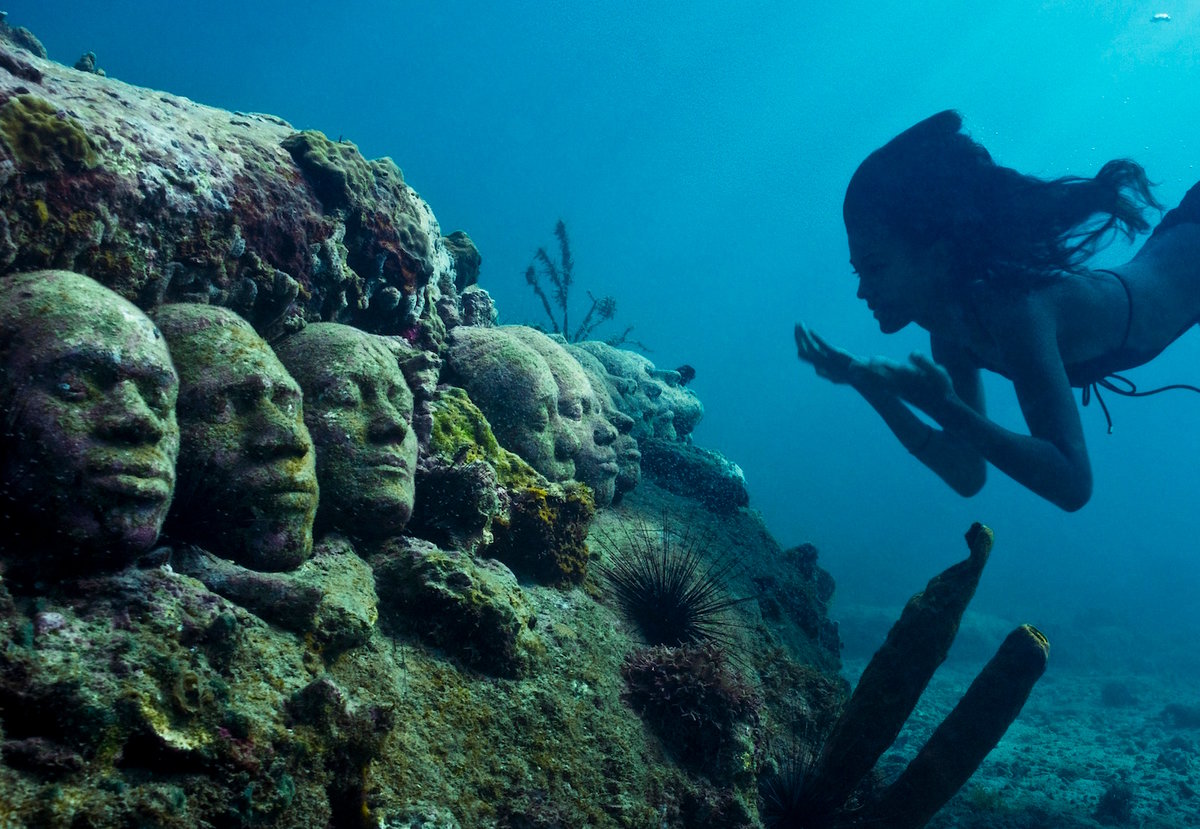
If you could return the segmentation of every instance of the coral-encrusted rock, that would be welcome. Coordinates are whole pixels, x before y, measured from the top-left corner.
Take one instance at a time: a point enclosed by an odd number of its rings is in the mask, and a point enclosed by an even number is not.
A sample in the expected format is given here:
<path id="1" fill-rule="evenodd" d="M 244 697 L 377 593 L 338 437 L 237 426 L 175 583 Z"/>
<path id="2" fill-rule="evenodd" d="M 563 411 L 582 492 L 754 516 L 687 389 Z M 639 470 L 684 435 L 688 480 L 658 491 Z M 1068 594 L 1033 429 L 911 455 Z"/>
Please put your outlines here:
<path id="1" fill-rule="evenodd" d="M 596 507 L 588 489 L 578 483 L 552 484 L 518 456 L 499 446 L 487 420 L 462 389 L 447 386 L 439 389 L 432 402 L 432 433 L 419 465 L 416 509 L 409 529 L 418 536 L 455 549 L 473 550 L 502 561 L 525 579 L 558 585 L 582 582 L 586 574 L 588 554 L 585 538 Z"/>
<path id="2" fill-rule="evenodd" d="M 285 700 L 308 680 L 297 648 L 288 653 L 275 647 L 280 640 L 266 626 L 191 579 L 164 569 L 135 570 L 84 580 L 47 595 L 17 597 L 23 633 L 0 650 L 0 707 L 4 712 L 3 756 L 8 764 L 23 767 L 20 775 L 0 766 L 0 812 L 16 826 L 55 825 L 63 814 L 71 825 L 114 826 L 144 823 L 167 827 L 205 825 L 326 825 L 330 817 L 329 792 L 307 759 L 330 748 L 328 739 L 315 739 L 302 749 L 282 716 Z"/>
<path id="3" fill-rule="evenodd" d="M 641 439 L 638 444 L 642 455 L 642 471 L 670 492 L 699 500 L 714 511 L 729 512 L 748 505 L 749 497 L 743 473 L 738 466 L 718 453 L 688 444 L 658 439 Z"/>
<path id="4" fill-rule="evenodd" d="M 541 583 L 561 586 L 582 583 L 586 577 L 589 552 L 586 542 L 588 527 L 595 513 L 595 504 L 587 487 L 574 483 L 552 485 L 544 489 L 533 487 L 518 489 L 512 493 L 508 515 L 497 520 L 494 529 L 494 542 L 485 549 L 485 553 L 502 561 L 522 577 Z"/>
<path id="5" fill-rule="evenodd" d="M 462 230 L 453 232 L 445 238 L 446 246 L 455 263 L 456 280 L 455 285 L 457 291 L 461 293 L 469 287 L 477 284 L 482 260 L 480 253 L 470 237 Z"/>
<path id="6" fill-rule="evenodd" d="M 678 371 L 656 369 L 653 363 L 642 355 L 598 341 L 583 341 L 577 347 L 594 355 L 608 372 L 609 389 L 621 411 L 635 420 L 632 435 L 637 439 L 652 437 L 668 440 L 683 440 L 687 438 L 703 416 L 703 405 L 691 389 L 686 388 L 682 377 Z"/>
<path id="7" fill-rule="evenodd" d="M 497 325 L 499 314 L 493 299 L 488 292 L 477 285 L 472 285 L 462 292 L 459 299 L 463 324 L 468 326 L 489 327 Z"/>
<path id="8" fill-rule="evenodd" d="M 500 447 L 487 420 L 462 389 L 447 386 L 436 390 L 429 400 L 429 433 L 423 445 L 418 468 L 416 500 L 410 532 L 440 545 L 469 550 L 492 542 L 492 525 L 495 518 L 505 514 L 506 492 L 517 488 L 549 486 L 543 477 L 516 455 Z"/>
<path id="9" fill-rule="evenodd" d="M 299 740 L 323 748 L 316 756 L 323 761 L 326 788 L 334 818 L 330 825 L 349 826 L 377 826 L 379 822 L 367 819 L 370 814 L 366 789 L 367 773 L 372 761 L 379 757 L 387 735 L 394 725 L 395 717 L 390 708 L 378 705 L 354 706 L 343 691 L 330 679 L 326 677 L 312 682 L 289 700 L 287 710 Z"/>
<path id="10" fill-rule="evenodd" d="M 381 333 L 429 334 L 441 325 L 429 315 L 444 287 L 453 296 L 453 265 L 430 209 L 405 182 L 390 159 L 366 161 L 353 144 L 331 141 L 316 131 L 298 132 L 277 117 L 229 112 L 45 61 L 0 41 L 0 98 L 0 272 L 56 267 L 86 273 L 147 310 L 164 299 L 207 302 L 231 307 L 270 335 L 313 319 L 345 321 Z"/>
<path id="11" fill-rule="evenodd" d="M 368 641 L 377 618 L 377 602 L 371 569 L 357 554 L 348 541 L 337 536 L 330 536 L 317 543 L 312 557 L 296 570 L 288 573 L 264 573 L 248 569 L 194 547 L 181 547 L 170 556 L 174 569 L 200 580 L 211 590 L 272 624 L 302 635 L 309 635 L 327 660 Z"/>
<path id="12" fill-rule="evenodd" d="M 839 669 L 841 645 L 838 626 L 828 618 L 829 604 L 834 592 L 834 581 L 831 575 L 817 564 L 818 552 L 815 546 L 806 543 L 783 551 L 777 568 L 752 578 L 758 591 L 757 602 L 764 617 L 776 624 L 776 633 L 798 652 L 811 650 L 813 661 L 833 671 Z"/>
<path id="13" fill-rule="evenodd" d="M 414 539 L 393 539 L 372 559 L 384 618 L 388 624 L 413 631 L 437 647 L 441 647 L 477 669 L 502 676 L 520 676 L 527 672 L 541 646 L 534 628 L 534 615 L 511 571 L 495 560 L 476 562 L 464 553 L 439 549 L 434 544 Z"/>

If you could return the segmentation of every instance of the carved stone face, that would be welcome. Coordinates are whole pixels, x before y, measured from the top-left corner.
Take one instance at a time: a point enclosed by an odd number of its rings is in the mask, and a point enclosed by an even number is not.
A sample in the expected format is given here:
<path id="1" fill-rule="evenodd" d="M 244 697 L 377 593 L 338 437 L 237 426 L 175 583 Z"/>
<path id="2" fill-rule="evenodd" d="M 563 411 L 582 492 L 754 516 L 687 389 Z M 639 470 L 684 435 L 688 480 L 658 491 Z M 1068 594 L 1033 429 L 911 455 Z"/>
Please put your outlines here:
<path id="1" fill-rule="evenodd" d="M 165 344 L 154 324 L 135 306 L 88 277 L 65 271 L 44 271 L 0 278 L 0 455 L 0 497 L 6 546 L 90 556 L 74 565 L 82 569 L 121 565 L 156 542 L 172 497 L 180 438 L 174 410 L 179 383 Z"/>
<path id="2" fill-rule="evenodd" d="M 484 412 L 500 444 L 518 455 L 551 481 L 565 481 L 576 477 L 575 459 L 579 452 L 580 432 L 566 423 L 560 413 L 558 385 L 546 362 L 539 353 L 513 336 L 509 328 L 459 326 L 452 331 L 447 352 L 448 365 L 473 401 Z"/>
<path id="3" fill-rule="evenodd" d="M 669 440 L 683 440 L 689 435 L 703 416 L 703 407 L 698 397 L 685 386 L 678 371 L 658 369 L 648 359 L 639 354 L 596 341 L 586 341 L 577 345 L 596 357 L 608 373 L 609 384 L 615 393 L 614 399 L 624 413 L 634 419 L 633 436 L 637 438 L 657 438 Z"/>
<path id="4" fill-rule="evenodd" d="M 385 538 L 399 534 L 412 514 L 418 445 L 416 433 L 412 430 L 413 398 L 387 339 L 339 323 L 311 324 L 279 345 L 277 354 L 304 391 L 304 418 L 316 447 L 317 475 L 322 495 L 318 513 L 318 526 L 363 538 Z"/>
<path id="5" fill-rule="evenodd" d="M 513 325 L 509 330 L 519 339 L 538 352 L 546 362 L 557 385 L 559 415 L 566 427 L 575 433 L 579 447 L 574 457 L 575 467 L 575 479 L 588 485 L 592 490 L 598 507 L 612 504 L 618 471 L 616 453 L 613 445 L 618 433 L 605 416 L 600 400 L 583 369 L 561 344 L 536 329 Z"/>
<path id="6" fill-rule="evenodd" d="M 169 344 L 181 381 L 178 411 L 182 440 L 178 469 L 178 492 L 166 529 L 179 540 L 195 543 L 249 568 L 267 571 L 293 569 L 311 555 L 313 522 L 317 504 L 314 446 L 304 423 L 301 391 L 267 344 L 248 323 L 226 308 L 195 304 L 161 306 L 154 315 Z"/>
<path id="7" fill-rule="evenodd" d="M 612 445 L 615 452 L 618 470 L 613 501 L 618 502 L 623 494 L 636 488 L 641 479 L 641 454 L 637 441 L 633 436 L 634 420 L 620 410 L 616 401 L 619 395 L 612 386 L 607 372 L 602 363 L 590 352 L 576 344 L 571 344 L 565 347 L 580 365 L 588 377 L 599 401 L 605 418 L 617 432 Z"/>

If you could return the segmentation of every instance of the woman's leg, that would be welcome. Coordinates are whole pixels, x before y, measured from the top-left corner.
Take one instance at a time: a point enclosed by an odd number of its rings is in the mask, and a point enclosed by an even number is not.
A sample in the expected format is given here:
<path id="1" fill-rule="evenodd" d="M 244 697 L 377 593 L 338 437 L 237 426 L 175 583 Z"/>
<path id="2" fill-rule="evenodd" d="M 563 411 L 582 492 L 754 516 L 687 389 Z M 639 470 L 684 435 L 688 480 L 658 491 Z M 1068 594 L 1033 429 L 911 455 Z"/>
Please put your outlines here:
<path id="1" fill-rule="evenodd" d="M 1147 246 L 1163 233 L 1181 223 L 1195 223 L 1200 224 L 1200 181 L 1190 188 L 1178 206 L 1166 213 L 1147 241 Z"/>

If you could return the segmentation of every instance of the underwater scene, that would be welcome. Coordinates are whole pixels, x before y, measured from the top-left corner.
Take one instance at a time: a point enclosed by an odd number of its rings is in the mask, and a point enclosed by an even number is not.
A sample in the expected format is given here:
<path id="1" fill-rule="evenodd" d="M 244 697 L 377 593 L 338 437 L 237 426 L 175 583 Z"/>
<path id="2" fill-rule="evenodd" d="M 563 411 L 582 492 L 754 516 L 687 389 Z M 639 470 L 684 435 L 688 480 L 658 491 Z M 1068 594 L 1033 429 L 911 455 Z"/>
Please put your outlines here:
<path id="1" fill-rule="evenodd" d="M 36 0 L 0 11 L 0 828 L 663 829 L 1200 827 L 1200 573 L 1196 501 L 1200 488 L 1200 137 L 1200 10 L 1194 4 L 1016 0 L 984 9 L 960 3 L 576 2 L 112 3 Z"/>

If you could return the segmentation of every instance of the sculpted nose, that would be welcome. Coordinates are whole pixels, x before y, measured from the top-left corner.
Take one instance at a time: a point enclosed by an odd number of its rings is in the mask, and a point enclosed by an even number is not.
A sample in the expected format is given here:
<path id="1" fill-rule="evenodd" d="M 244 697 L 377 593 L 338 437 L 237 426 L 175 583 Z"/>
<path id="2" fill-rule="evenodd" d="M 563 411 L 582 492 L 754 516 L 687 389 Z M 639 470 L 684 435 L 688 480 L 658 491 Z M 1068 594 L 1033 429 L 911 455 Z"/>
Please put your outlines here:
<path id="1" fill-rule="evenodd" d="M 614 443 L 618 434 L 616 429 L 606 420 L 599 418 L 594 428 L 594 442 L 599 446 L 608 446 Z"/>
<path id="2" fill-rule="evenodd" d="M 249 451 L 257 459 L 296 458 L 304 457 L 311 450 L 311 441 L 303 427 L 289 407 L 281 407 L 268 400 L 262 400 L 258 408 L 258 416 L 250 430 Z"/>
<path id="3" fill-rule="evenodd" d="M 382 402 L 376 409 L 370 421 L 368 435 L 373 442 L 380 443 L 401 443 L 405 438 L 409 428 L 407 420 L 396 407 L 389 402 Z"/>
<path id="4" fill-rule="evenodd" d="M 134 380 L 124 380 L 116 384 L 111 391 L 109 404 L 102 413 L 98 426 L 101 435 L 112 441 L 133 445 L 158 443 L 165 434 L 165 423 L 147 404 Z"/>
<path id="5" fill-rule="evenodd" d="M 629 434 L 632 430 L 635 423 L 633 418 L 617 410 L 606 412 L 606 416 L 609 421 L 620 434 Z"/>

